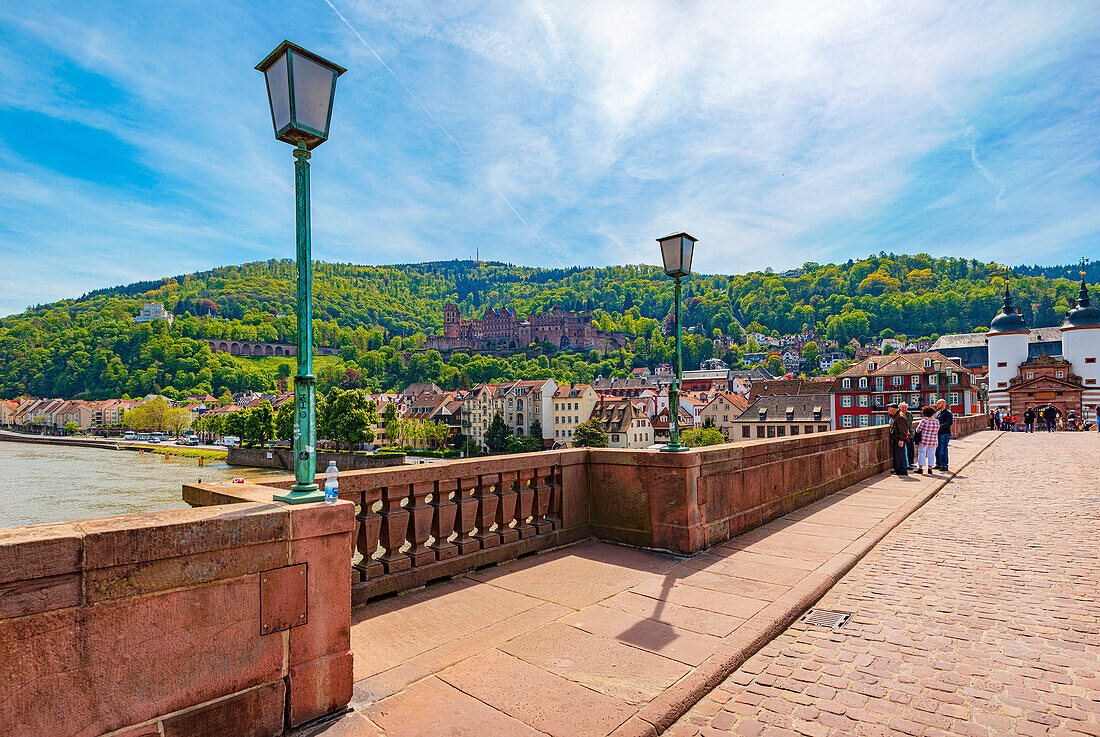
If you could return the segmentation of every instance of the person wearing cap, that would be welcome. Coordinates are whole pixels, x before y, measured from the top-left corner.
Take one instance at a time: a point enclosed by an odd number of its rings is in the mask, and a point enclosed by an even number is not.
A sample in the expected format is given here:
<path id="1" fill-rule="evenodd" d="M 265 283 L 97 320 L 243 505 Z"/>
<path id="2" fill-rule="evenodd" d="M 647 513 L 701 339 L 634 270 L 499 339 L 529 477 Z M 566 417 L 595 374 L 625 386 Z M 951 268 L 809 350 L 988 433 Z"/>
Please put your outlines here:
<path id="1" fill-rule="evenodd" d="M 909 437 L 909 423 L 907 418 L 898 411 L 898 404 L 892 402 L 888 407 L 888 413 L 891 418 L 889 434 L 893 464 L 893 473 L 900 476 L 908 476 L 908 461 L 906 453 L 906 443 Z"/>

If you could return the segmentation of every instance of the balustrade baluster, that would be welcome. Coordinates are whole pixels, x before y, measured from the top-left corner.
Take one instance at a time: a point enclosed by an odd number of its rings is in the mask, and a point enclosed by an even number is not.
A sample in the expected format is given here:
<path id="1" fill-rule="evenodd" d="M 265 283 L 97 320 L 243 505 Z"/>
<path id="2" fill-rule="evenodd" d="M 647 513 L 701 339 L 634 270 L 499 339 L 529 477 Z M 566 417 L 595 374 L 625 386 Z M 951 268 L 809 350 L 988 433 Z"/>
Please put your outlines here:
<path id="1" fill-rule="evenodd" d="M 482 549 L 496 546 L 500 540 L 500 536 L 490 530 L 494 521 L 499 503 L 499 495 L 493 491 L 493 487 L 500 484 L 500 474 L 483 474 L 478 477 L 477 491 L 474 496 L 478 503 L 477 514 L 477 532 L 473 537 L 477 539 Z"/>
<path id="2" fill-rule="evenodd" d="M 560 529 L 562 526 L 562 476 L 560 467 L 555 467 L 550 469 L 546 478 L 546 482 L 549 488 L 549 498 L 548 513 L 547 517 L 550 521 L 553 529 Z"/>
<path id="3" fill-rule="evenodd" d="M 424 565 L 435 561 L 435 552 L 427 547 L 427 543 L 431 530 L 433 514 L 433 507 L 426 503 L 426 497 L 435 490 L 435 482 L 421 482 L 412 485 L 411 500 L 407 508 L 409 514 L 408 531 L 408 539 L 412 546 L 407 552 L 414 566 Z"/>
<path id="4" fill-rule="evenodd" d="M 509 525 L 515 518 L 515 514 L 518 494 L 514 487 L 517 479 L 517 472 L 507 472 L 500 475 L 501 480 L 498 489 L 500 499 L 496 516 L 497 532 L 502 543 L 510 543 L 519 539 L 519 532 Z"/>
<path id="5" fill-rule="evenodd" d="M 522 470 L 518 472 L 517 489 L 517 501 L 516 524 L 515 528 L 521 538 L 533 537 L 536 533 L 536 527 L 526 520 L 533 515 L 534 491 L 531 485 L 535 472 L 531 470 Z"/>
<path id="6" fill-rule="evenodd" d="M 457 509 L 455 530 L 458 534 L 454 542 L 458 549 L 459 553 L 463 555 L 474 552 L 480 548 L 480 544 L 471 534 L 477 523 L 478 501 L 473 497 L 473 493 L 477 486 L 477 478 L 470 477 L 458 479 L 454 500 Z"/>
<path id="7" fill-rule="evenodd" d="M 547 482 L 552 470 L 548 468 L 536 469 L 533 481 L 534 498 L 533 523 L 539 535 L 552 531 L 554 526 L 549 514 L 551 489 Z"/>
<path id="8" fill-rule="evenodd" d="M 429 547 L 435 553 L 437 560 L 444 560 L 457 557 L 459 553 L 459 548 L 447 539 L 455 529 L 455 521 L 457 510 L 457 505 L 450 497 L 453 491 L 457 497 L 457 481 L 450 479 L 436 481 L 436 487 L 431 504 L 433 511 L 431 533 L 435 540 Z"/>
<path id="9" fill-rule="evenodd" d="M 359 574 L 360 582 L 382 575 L 383 569 L 382 564 L 373 558 L 378 548 L 382 517 L 373 510 L 373 505 L 381 499 L 382 489 L 370 489 L 362 492 L 358 492 L 360 509 L 356 516 L 358 528 L 356 542 L 356 549 L 362 555 L 362 559 L 354 565 Z"/>
<path id="10" fill-rule="evenodd" d="M 381 519 L 380 539 L 385 551 L 379 559 L 386 574 L 407 570 L 412 567 L 412 560 L 401 551 L 408 531 L 410 515 L 408 511 L 401 507 L 401 501 L 409 495 L 409 485 L 382 488 L 383 507 L 380 513 Z"/>

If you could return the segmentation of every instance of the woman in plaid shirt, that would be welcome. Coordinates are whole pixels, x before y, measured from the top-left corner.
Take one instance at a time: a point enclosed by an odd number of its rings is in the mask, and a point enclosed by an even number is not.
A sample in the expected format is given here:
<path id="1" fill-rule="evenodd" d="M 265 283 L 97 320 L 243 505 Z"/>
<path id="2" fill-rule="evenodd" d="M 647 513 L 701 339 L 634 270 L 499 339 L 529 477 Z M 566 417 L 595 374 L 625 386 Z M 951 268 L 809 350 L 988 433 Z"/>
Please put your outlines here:
<path id="1" fill-rule="evenodd" d="M 930 475 L 935 464 L 935 454 L 939 439 L 939 420 L 933 417 L 935 410 L 930 406 L 925 406 L 922 410 L 923 417 L 918 424 L 916 430 L 920 435 L 916 461 L 917 466 L 916 473 L 920 474 L 924 473 L 921 467 L 926 466 Z"/>

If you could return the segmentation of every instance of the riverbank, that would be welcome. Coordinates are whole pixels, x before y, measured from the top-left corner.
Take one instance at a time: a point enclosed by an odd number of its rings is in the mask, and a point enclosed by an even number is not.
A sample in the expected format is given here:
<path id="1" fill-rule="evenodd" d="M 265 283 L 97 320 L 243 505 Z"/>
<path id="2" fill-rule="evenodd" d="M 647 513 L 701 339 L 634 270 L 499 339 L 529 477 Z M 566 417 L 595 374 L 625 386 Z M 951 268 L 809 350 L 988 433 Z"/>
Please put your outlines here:
<path id="1" fill-rule="evenodd" d="M 227 451 L 165 444 L 155 444 L 126 441 L 116 438 L 108 439 L 86 436 L 54 436 L 32 435 L 0 430 L 0 441 L 70 447 L 93 448 L 107 450 L 165 454 L 186 458 L 201 458 L 205 460 L 227 460 Z"/>

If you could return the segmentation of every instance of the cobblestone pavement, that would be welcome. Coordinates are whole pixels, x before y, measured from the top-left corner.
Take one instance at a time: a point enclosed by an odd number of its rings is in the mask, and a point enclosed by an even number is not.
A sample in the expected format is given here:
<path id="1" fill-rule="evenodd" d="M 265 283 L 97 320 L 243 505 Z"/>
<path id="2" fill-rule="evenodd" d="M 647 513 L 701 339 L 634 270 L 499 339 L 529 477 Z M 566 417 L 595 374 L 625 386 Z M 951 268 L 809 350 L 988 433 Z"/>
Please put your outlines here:
<path id="1" fill-rule="evenodd" d="M 815 606 L 855 613 L 849 623 L 835 631 L 798 622 L 753 657 L 665 733 L 677 737 L 734 735 L 1100 735 L 1100 440 L 1096 433 L 1004 434 L 933 499 L 891 533 Z"/>

